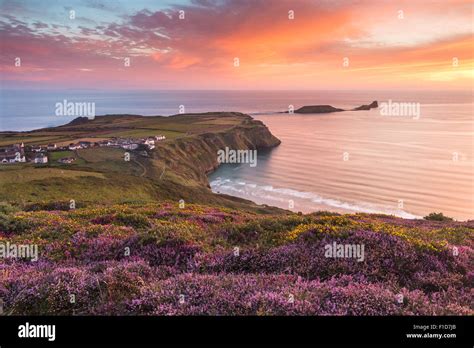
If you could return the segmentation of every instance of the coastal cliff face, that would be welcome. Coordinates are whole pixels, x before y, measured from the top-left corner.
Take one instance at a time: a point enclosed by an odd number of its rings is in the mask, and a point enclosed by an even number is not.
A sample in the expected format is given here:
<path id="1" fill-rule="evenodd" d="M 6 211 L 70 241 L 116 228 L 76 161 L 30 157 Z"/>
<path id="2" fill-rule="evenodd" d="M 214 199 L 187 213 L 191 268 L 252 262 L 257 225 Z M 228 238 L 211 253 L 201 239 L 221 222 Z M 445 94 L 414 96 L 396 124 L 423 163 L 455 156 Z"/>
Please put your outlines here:
<path id="1" fill-rule="evenodd" d="M 227 148 L 235 150 L 259 150 L 271 148 L 279 145 L 281 141 L 271 134 L 269 130 L 261 121 L 253 120 L 250 116 L 242 114 L 232 113 L 233 117 L 239 119 L 240 123 L 226 130 L 217 132 L 207 132 L 175 139 L 173 142 L 160 144 L 154 153 L 154 158 L 158 159 L 160 158 L 164 159 L 168 167 L 186 179 L 194 181 L 208 186 L 207 174 L 211 173 L 219 166 L 218 159 L 218 151 Z M 187 183 L 192 185 L 192 181 Z"/>

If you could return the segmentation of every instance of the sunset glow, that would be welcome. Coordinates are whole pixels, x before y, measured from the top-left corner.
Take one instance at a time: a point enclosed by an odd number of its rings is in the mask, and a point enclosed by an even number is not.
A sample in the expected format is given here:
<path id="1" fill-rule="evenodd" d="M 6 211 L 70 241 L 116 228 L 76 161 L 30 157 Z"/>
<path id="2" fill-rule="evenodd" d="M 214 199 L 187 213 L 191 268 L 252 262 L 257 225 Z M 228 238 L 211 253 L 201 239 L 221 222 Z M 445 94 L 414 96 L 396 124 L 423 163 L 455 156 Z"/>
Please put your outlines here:
<path id="1" fill-rule="evenodd" d="M 229 89 L 363 89 L 371 88 L 404 89 L 472 89 L 474 63 L 473 54 L 472 20 L 473 6 L 472 1 L 454 1 L 444 2 L 424 1 L 372 2 L 286 1 L 272 2 L 255 0 L 223 1 L 199 0 L 170 3 L 157 1 L 111 2 L 90 1 L 65 3 L 58 1 L 16 1 L 2 0 L 1 4 L 0 31 L 2 48 L 0 64 L 3 82 L 6 88 L 29 87 L 76 88 Z M 15 66 L 15 58 L 21 58 L 21 66 Z M 124 58 L 130 58 L 130 66 L 124 66 Z M 71 10 L 76 15 L 71 20 Z"/>

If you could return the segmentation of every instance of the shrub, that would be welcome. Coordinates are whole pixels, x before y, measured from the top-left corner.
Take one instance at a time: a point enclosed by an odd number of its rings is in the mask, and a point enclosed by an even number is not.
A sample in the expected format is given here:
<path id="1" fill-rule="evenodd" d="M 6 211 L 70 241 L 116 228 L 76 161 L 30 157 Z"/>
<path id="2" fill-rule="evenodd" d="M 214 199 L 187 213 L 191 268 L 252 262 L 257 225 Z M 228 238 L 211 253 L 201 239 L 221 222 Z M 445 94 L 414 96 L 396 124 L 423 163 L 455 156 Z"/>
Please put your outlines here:
<path id="1" fill-rule="evenodd" d="M 436 213 L 433 212 L 423 218 L 426 220 L 437 221 L 453 221 L 453 219 L 449 217 L 445 216 L 444 216 L 442 212 Z"/>
<path id="2" fill-rule="evenodd" d="M 0 202 L 0 213 L 7 214 L 7 215 L 15 212 L 19 211 L 19 209 L 10 204 L 6 202 Z"/>
<path id="3" fill-rule="evenodd" d="M 150 224 L 148 220 L 145 216 L 138 214 L 132 214 L 118 213 L 115 217 L 114 221 L 118 224 L 121 225 L 130 226 L 136 228 L 143 228 L 150 227 Z"/>
<path id="4" fill-rule="evenodd" d="M 27 211 L 43 211 L 41 210 L 51 211 L 56 210 L 67 211 L 71 210 L 70 205 L 70 201 L 55 201 L 51 202 L 41 202 L 33 203 L 25 205 L 24 210 Z M 81 202 L 75 202 L 75 209 L 82 208 L 86 205 L 85 204 Z"/>
<path id="5" fill-rule="evenodd" d="M 22 233 L 30 229 L 34 224 L 28 220 L 17 217 L 13 215 L 8 215 L 0 212 L 0 233 L 2 232 L 8 235 L 17 234 Z"/>

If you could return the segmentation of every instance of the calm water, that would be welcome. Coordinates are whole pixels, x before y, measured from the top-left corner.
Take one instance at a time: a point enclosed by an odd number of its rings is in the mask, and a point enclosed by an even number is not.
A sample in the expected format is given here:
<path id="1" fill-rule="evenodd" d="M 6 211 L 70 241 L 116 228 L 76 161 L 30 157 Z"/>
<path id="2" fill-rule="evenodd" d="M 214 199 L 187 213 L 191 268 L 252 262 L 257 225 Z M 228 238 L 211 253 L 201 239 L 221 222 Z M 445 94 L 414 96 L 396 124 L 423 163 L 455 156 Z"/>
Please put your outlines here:
<path id="1" fill-rule="evenodd" d="M 148 115 L 169 115 L 178 113 L 179 105 L 185 105 L 185 112 L 226 111 L 239 111 L 249 113 L 266 124 L 283 143 L 272 151 L 259 153 L 257 166 L 253 168 L 248 165 L 224 165 L 211 175 L 210 180 L 213 190 L 288 209 L 307 212 L 314 210 L 381 212 L 407 217 L 423 216 L 436 210 L 459 219 L 474 218 L 473 191 L 474 168 L 473 155 L 474 124 L 473 119 L 473 98 L 471 93 L 450 93 L 446 92 L 426 93 L 373 91 L 369 92 L 316 92 L 300 91 L 244 92 L 228 91 L 222 92 L 204 91 L 168 92 L 35 91 L 1 91 L 0 130 L 25 130 L 65 123 L 75 117 L 59 117 L 54 115 L 54 104 L 63 100 L 96 103 L 96 114 L 129 113 Z M 418 102 L 422 106 L 420 119 L 403 116 L 382 116 L 379 110 L 337 113 L 322 115 L 283 115 L 274 113 L 286 109 L 291 104 L 297 108 L 303 105 L 324 104 L 347 108 L 369 103 L 373 100 L 387 101 Z"/>

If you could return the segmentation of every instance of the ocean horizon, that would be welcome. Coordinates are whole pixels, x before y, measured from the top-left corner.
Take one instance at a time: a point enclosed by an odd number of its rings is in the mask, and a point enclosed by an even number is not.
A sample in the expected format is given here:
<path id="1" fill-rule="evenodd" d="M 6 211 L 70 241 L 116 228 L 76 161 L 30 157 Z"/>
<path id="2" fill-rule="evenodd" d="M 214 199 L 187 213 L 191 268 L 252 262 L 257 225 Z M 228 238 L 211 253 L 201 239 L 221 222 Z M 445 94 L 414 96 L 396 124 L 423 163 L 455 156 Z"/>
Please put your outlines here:
<path id="1" fill-rule="evenodd" d="M 388 90 L 363 90 L 359 91 L 341 90 L 112 90 L 90 89 L 10 89 L 0 89 L 0 131 L 26 131 L 65 124 L 82 115 L 65 115 L 57 116 L 55 112 L 57 103 L 62 103 L 66 100 L 75 103 L 95 103 L 95 115 L 118 114 L 133 114 L 147 116 L 168 116 L 181 113 L 180 106 L 184 106 L 184 113 L 194 113 L 228 111 L 247 113 L 251 115 L 270 114 L 288 111 L 289 104 L 297 108 L 305 105 L 326 104 L 348 109 L 377 100 L 388 100 L 413 101 L 434 104 L 454 104 L 458 103 L 473 104 L 473 91 L 410 91 Z"/>

